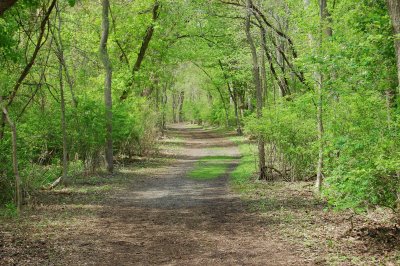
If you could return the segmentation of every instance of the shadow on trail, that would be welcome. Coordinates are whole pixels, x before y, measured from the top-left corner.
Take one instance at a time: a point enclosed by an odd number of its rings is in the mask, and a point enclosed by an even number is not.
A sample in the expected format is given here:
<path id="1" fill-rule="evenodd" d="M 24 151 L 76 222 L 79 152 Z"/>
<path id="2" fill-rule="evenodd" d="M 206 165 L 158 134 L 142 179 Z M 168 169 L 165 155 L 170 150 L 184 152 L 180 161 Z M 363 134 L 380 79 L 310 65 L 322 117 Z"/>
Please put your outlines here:
<path id="1" fill-rule="evenodd" d="M 84 186 L 87 190 L 70 191 L 68 197 L 64 199 L 64 207 L 52 206 L 50 201 L 45 204 L 61 212 L 62 208 L 76 206 L 80 208 L 79 212 L 71 214 L 70 220 L 84 219 L 85 210 L 96 209 L 96 214 L 92 219 L 86 218 L 85 226 L 70 230 L 59 240 L 65 254 L 61 265 L 76 264 L 77 260 L 82 265 L 261 265 L 299 265 L 299 260 L 293 247 L 282 242 L 274 232 L 282 222 L 279 217 L 262 218 L 256 213 L 249 211 L 249 206 L 257 203 L 250 201 L 243 201 L 229 189 L 229 175 L 237 165 L 240 154 L 236 146 L 223 134 L 214 130 L 209 130 L 186 128 L 182 124 L 168 131 L 169 138 L 182 138 L 180 147 L 167 155 L 162 155 L 164 159 L 169 156 L 175 158 L 162 166 L 155 164 L 150 167 L 128 167 L 118 174 L 118 180 L 114 183 L 104 180 L 104 186 L 110 185 L 114 188 L 108 192 L 95 190 L 95 185 L 88 184 Z M 229 164 L 228 170 L 216 179 L 197 180 L 189 178 L 188 174 L 202 157 L 207 164 L 207 158 Z M 66 195 L 49 192 L 55 203 L 60 201 L 56 198 Z M 275 202 L 269 207 L 279 208 L 280 204 Z"/>
<path id="2" fill-rule="evenodd" d="M 135 173 L 136 178 L 127 189 L 109 199 L 100 215 L 97 227 L 101 228 L 102 239 L 107 239 L 106 243 L 96 247 L 104 257 L 100 260 L 118 264 L 129 259 L 130 264 L 217 265 L 233 265 L 242 264 L 265 265 L 266 258 L 274 265 L 291 265 L 290 256 L 276 256 L 276 251 L 287 248 L 281 243 L 273 242 L 271 234 L 262 233 L 282 222 L 277 218 L 262 219 L 256 214 L 248 211 L 248 206 L 252 202 L 244 202 L 228 188 L 229 173 L 236 167 L 240 155 L 236 146 L 224 135 L 214 130 L 192 129 L 178 124 L 178 128 L 172 128 L 167 131 L 169 136 L 180 139 L 177 150 L 168 156 L 178 160 L 164 168 L 153 172 Z M 194 164 L 202 158 L 216 159 L 226 160 L 229 165 L 228 172 L 216 179 L 196 180 L 187 177 L 187 173 L 193 168 Z"/>

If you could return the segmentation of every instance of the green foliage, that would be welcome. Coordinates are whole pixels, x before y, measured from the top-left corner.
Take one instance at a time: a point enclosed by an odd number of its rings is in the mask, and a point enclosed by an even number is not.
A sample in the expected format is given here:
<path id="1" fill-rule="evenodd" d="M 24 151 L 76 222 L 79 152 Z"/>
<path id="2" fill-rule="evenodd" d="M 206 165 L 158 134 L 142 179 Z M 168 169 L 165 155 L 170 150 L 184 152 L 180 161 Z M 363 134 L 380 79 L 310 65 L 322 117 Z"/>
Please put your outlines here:
<path id="1" fill-rule="evenodd" d="M 151 11 L 155 0 L 112 1 L 110 39 L 107 46 L 113 69 L 112 89 L 113 93 L 113 145 L 116 161 L 137 155 L 149 155 L 154 151 L 159 131 L 169 122 L 173 122 L 180 115 L 182 120 L 200 124 L 231 126 L 244 123 L 246 133 L 254 137 L 263 136 L 267 143 L 267 150 L 274 150 L 276 157 L 290 167 L 296 180 L 308 180 L 315 175 L 319 148 L 323 146 L 325 186 L 323 194 L 335 208 L 363 210 L 374 206 L 399 207 L 400 123 L 396 61 L 394 50 L 392 28 L 384 0 L 337 1 L 328 4 L 330 19 L 321 23 L 318 1 L 310 1 L 309 7 L 304 6 L 297 0 L 253 1 L 271 24 L 291 38 L 296 54 L 282 35 L 267 25 L 267 48 L 269 57 L 262 62 L 262 51 L 259 28 L 252 26 L 251 32 L 258 50 L 261 65 L 265 62 L 266 70 L 264 98 L 265 107 L 261 119 L 255 116 L 256 94 L 252 78 L 251 56 L 244 32 L 243 18 L 245 14 L 245 8 L 214 1 L 161 1 L 161 13 L 155 22 Z M 101 23 L 101 6 L 98 2 L 67 0 L 58 2 L 62 23 L 60 37 L 57 33 L 58 18 L 55 11 L 51 16 L 39 54 L 9 109 L 10 116 L 17 126 L 18 138 L 18 156 L 24 191 L 28 193 L 55 180 L 61 174 L 62 142 L 61 117 L 60 109 L 59 56 L 56 46 L 62 43 L 65 67 L 69 70 L 63 73 L 66 113 L 68 155 L 72 174 L 82 171 L 94 171 L 103 166 L 105 137 L 104 74 L 99 58 L 99 47 Z M 21 0 L 0 19 L 0 96 L 8 97 L 35 48 L 35 41 L 39 36 L 39 24 L 48 1 L 37 0 L 33 1 Z M 12 201 L 14 185 L 11 155 L 11 131 L 7 125 L 0 143 L 0 202 Z M 195 178 L 216 178 L 226 171 L 229 158 L 204 158 L 190 175 Z M 248 182 L 256 166 L 252 146 L 241 143 L 242 158 L 239 166 L 233 173 L 234 182 L 241 184 Z M 132 71 L 150 25 L 154 27 L 153 36 L 139 70 Z M 322 96 L 323 139 L 319 141 L 316 123 L 318 96 Z M 290 90 L 289 96 L 281 97 L 278 84 L 283 86 L 285 80 Z M 133 91 L 125 101 L 120 101 L 120 97 L 126 89 Z M 329 25 L 333 30 L 333 35 L 329 37 L 321 33 Z M 300 83 L 293 69 L 300 75 L 304 74 L 305 84 Z M 286 56 L 284 61 L 279 55 L 280 48 Z M 323 93 L 318 94 L 319 85 Z"/>
<path id="2" fill-rule="evenodd" d="M 69 5 L 72 7 L 75 5 L 76 1 L 77 0 L 68 0 Z"/>
<path id="3" fill-rule="evenodd" d="M 254 177 L 252 173 L 255 173 L 256 169 L 256 164 L 255 147 L 249 143 L 247 143 L 244 137 L 235 137 L 231 139 L 234 143 L 238 145 L 241 156 L 238 166 L 235 169 L 231 174 L 233 184 L 238 187 L 244 186 L 250 183 L 251 179 Z"/>
<path id="4" fill-rule="evenodd" d="M 14 218 L 18 216 L 18 210 L 14 203 L 6 203 L 3 208 L 0 208 L 0 217 Z"/>
<path id="5" fill-rule="evenodd" d="M 325 194 L 330 202 L 339 209 L 349 208 L 360 210 L 376 206 L 382 206 L 395 209 L 400 191 L 400 180 L 397 174 L 400 165 L 399 130 L 398 125 L 388 122 L 386 104 L 378 93 L 369 91 L 361 94 L 355 93 L 341 96 L 340 103 L 335 105 L 331 115 L 336 118 L 328 124 L 326 137 L 330 140 L 326 149 L 328 177 L 326 181 L 327 185 Z"/>
<path id="6" fill-rule="evenodd" d="M 295 172 L 296 179 L 309 179 L 316 171 L 318 156 L 318 146 L 323 145 L 324 164 L 323 173 L 326 178 L 323 195 L 334 208 L 361 211 L 378 206 L 388 207 L 394 210 L 400 206 L 399 196 L 400 188 L 399 170 L 400 166 L 399 119 L 398 115 L 399 109 L 398 100 L 390 98 L 395 92 L 397 86 L 397 72 L 394 52 L 392 28 L 385 1 L 340 1 L 330 10 L 331 18 L 329 25 L 333 30 L 333 36 L 319 39 L 321 28 L 319 14 L 316 2 L 312 2 L 307 10 L 296 1 L 286 1 L 291 11 L 290 15 L 281 14 L 281 19 L 295 23 L 296 27 L 287 31 L 296 45 L 299 56 L 295 62 L 296 66 L 303 70 L 310 86 L 313 91 L 305 92 L 303 87 L 290 82 L 291 90 L 296 92 L 286 98 L 270 101 L 260 120 L 251 115 L 246 122 L 246 131 L 255 136 L 262 134 L 267 142 L 279 151 Z M 322 101 L 324 131 L 322 143 L 318 141 L 316 117 L 318 98 L 317 90 L 318 82 L 316 72 L 322 75 Z M 277 14 L 282 10 L 272 2 L 267 4 Z"/>
<path id="7" fill-rule="evenodd" d="M 251 115 L 246 122 L 246 131 L 255 135 L 259 133 L 263 135 L 267 143 L 271 143 L 280 151 L 284 152 L 285 160 L 289 162 L 296 171 L 296 176 L 305 178 L 311 176 L 315 170 L 313 165 L 318 154 L 317 147 L 316 130 L 315 121 L 316 111 L 312 101 L 312 94 L 305 94 L 300 96 L 293 100 L 281 99 L 277 104 L 270 108 L 264 110 L 263 118 L 258 119 Z"/>

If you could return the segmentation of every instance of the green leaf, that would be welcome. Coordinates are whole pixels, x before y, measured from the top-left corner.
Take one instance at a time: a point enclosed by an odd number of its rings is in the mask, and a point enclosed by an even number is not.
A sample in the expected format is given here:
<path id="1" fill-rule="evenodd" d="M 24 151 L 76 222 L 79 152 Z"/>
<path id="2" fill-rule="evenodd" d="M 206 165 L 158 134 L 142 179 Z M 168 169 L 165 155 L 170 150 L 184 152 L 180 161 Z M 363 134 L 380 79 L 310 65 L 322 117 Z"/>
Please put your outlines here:
<path id="1" fill-rule="evenodd" d="M 77 0 L 67 0 L 70 6 L 73 7 L 75 5 L 76 1 Z"/>

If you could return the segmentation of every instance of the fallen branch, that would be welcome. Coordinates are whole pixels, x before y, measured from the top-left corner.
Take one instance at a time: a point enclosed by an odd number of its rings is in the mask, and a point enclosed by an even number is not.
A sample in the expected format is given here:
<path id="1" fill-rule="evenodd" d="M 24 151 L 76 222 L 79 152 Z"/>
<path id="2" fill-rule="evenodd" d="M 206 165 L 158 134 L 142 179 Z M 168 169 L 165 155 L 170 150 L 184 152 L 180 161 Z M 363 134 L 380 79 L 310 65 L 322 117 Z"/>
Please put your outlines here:
<path id="1" fill-rule="evenodd" d="M 62 176 L 61 176 L 55 180 L 51 185 L 47 187 L 43 187 L 42 190 L 51 190 L 53 189 L 60 184 L 62 180 Z"/>

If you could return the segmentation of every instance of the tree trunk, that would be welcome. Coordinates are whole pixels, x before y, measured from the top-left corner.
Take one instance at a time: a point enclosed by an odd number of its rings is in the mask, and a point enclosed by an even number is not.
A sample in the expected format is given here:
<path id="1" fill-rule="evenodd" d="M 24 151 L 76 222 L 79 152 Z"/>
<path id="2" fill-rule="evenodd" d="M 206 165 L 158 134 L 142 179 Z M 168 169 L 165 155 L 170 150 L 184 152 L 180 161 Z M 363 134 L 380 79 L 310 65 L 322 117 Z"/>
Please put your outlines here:
<path id="1" fill-rule="evenodd" d="M 63 180 L 67 179 L 68 173 L 68 158 L 67 137 L 66 127 L 65 108 L 65 101 L 64 92 L 63 77 L 62 70 L 63 72 L 63 67 L 61 63 L 60 62 L 59 71 L 60 90 L 61 98 L 61 124 L 62 128 L 63 146 L 63 167 L 62 178 Z"/>
<path id="2" fill-rule="evenodd" d="M 276 56 L 278 65 L 280 68 L 282 73 L 281 74 L 278 81 L 281 92 L 281 96 L 283 97 L 289 94 L 290 94 L 289 89 L 288 82 L 286 78 L 286 70 L 285 63 L 282 52 L 285 48 L 284 44 L 281 39 L 277 36 L 276 45 Z"/>
<path id="3" fill-rule="evenodd" d="M 2 112 L 4 115 L 5 119 L 9 125 L 11 129 L 12 139 L 12 152 L 13 170 L 15 177 L 15 203 L 18 211 L 20 211 L 21 210 L 22 202 L 21 179 L 19 173 L 18 166 L 17 145 L 17 133 L 15 124 L 14 124 L 9 115 L 7 109 L 4 105 L 2 108 Z M 0 104 L 2 104 L 2 96 L 0 96 Z"/>
<path id="4" fill-rule="evenodd" d="M 323 117 L 322 119 L 323 111 L 323 95 L 322 97 L 323 91 L 322 83 L 323 81 L 322 74 L 318 73 L 319 81 L 318 79 L 317 92 L 318 97 L 317 108 L 317 123 L 318 137 L 319 145 L 318 154 L 317 171 L 317 175 L 316 179 L 315 188 L 318 193 L 321 191 L 322 186 L 323 172 L 322 174 L 323 168 L 323 161 L 324 163 L 323 152 L 324 148 L 323 141 L 323 136 L 324 132 L 323 125 Z"/>
<path id="5" fill-rule="evenodd" d="M 13 6 L 15 3 L 16 5 L 17 0 L 4 0 L 0 1 L 0 16 L 2 16 L 6 10 L 7 10 Z"/>
<path id="6" fill-rule="evenodd" d="M 398 0 L 387 0 L 387 2 L 388 8 L 392 23 L 394 35 L 395 35 L 395 47 L 397 60 L 398 78 L 398 93 L 400 93 L 400 35 L 400 1 Z"/>
<path id="7" fill-rule="evenodd" d="M 100 55 L 106 72 L 104 92 L 106 120 L 106 142 L 105 153 L 107 168 L 108 173 L 113 173 L 113 150 L 112 127 L 112 121 L 113 117 L 112 110 L 112 68 L 108 53 L 107 46 L 108 39 L 109 35 L 109 9 L 110 7 L 109 0 L 102 0 L 102 33 L 100 47 Z"/>
<path id="8" fill-rule="evenodd" d="M 241 127 L 241 123 L 239 115 L 238 99 L 237 94 L 235 91 L 235 89 L 233 89 L 233 95 L 234 101 L 233 99 L 235 115 L 237 129 L 236 131 L 238 136 L 244 135 Z"/>
<path id="9" fill-rule="evenodd" d="M 61 61 L 60 59 L 59 66 L 59 77 L 60 87 L 61 107 L 61 123 L 62 129 L 63 149 L 63 161 L 62 159 L 63 164 L 62 179 L 66 181 L 68 174 L 68 158 L 67 137 L 66 127 L 65 108 L 65 101 L 64 92 L 63 71 L 63 66 Z"/>
<path id="10" fill-rule="evenodd" d="M 172 111 L 173 123 L 177 123 L 178 122 L 177 117 L 177 109 L 178 99 L 176 91 L 173 91 L 172 94 Z"/>
<path id="11" fill-rule="evenodd" d="M 266 33 L 263 27 L 261 27 L 260 29 L 261 47 L 262 45 L 261 58 L 261 74 L 262 88 L 263 102 L 266 103 L 267 95 L 267 81 L 266 62 Z"/>
<path id="12" fill-rule="evenodd" d="M 315 184 L 315 188 L 318 194 L 321 191 L 323 178 L 323 172 L 324 158 L 323 154 L 324 150 L 323 136 L 324 138 L 323 115 L 323 88 L 324 78 L 321 70 L 317 74 L 317 93 L 318 97 L 317 108 L 317 125 L 319 146 L 317 168 L 317 175 Z M 324 35 L 328 37 L 332 36 L 332 28 L 328 25 L 329 21 L 329 12 L 327 8 L 327 0 L 320 0 L 320 10 L 321 30 L 325 33 Z M 320 46 L 322 47 L 323 43 L 323 34 L 321 34 Z"/>
<path id="13" fill-rule="evenodd" d="M 220 61 L 219 59 L 219 64 L 224 76 L 225 82 L 226 82 L 228 91 L 234 105 L 235 116 L 236 120 L 237 133 L 240 137 L 243 133 L 243 132 L 241 128 L 241 124 L 239 116 L 238 105 L 238 100 L 236 96 L 235 89 L 231 87 L 231 85 L 229 82 L 228 77 L 224 70 L 221 59 Z M 229 123 L 229 117 L 226 109 L 227 123 L 227 127 Z"/>
<path id="14" fill-rule="evenodd" d="M 258 61 L 257 53 L 256 49 L 251 32 L 251 20 L 250 22 L 252 11 L 252 0 L 247 0 L 247 12 L 245 30 L 248 44 L 249 44 L 252 56 L 253 68 L 253 78 L 256 90 L 256 96 L 257 104 L 256 108 L 257 118 L 262 118 L 262 110 L 263 106 L 262 97 L 262 87 L 260 77 L 260 69 Z M 260 179 L 266 179 L 265 172 L 265 145 L 264 140 L 261 134 L 258 137 L 258 143 L 259 163 Z"/>
<path id="15" fill-rule="evenodd" d="M 163 134 L 165 129 L 166 131 L 166 108 L 168 99 L 167 96 L 167 90 L 168 84 L 167 81 L 164 87 L 163 85 L 162 98 L 162 117 L 161 130 Z"/>
<path id="16" fill-rule="evenodd" d="M 179 97 L 179 106 L 178 119 L 179 123 L 182 123 L 183 121 L 183 105 L 184 103 L 185 95 L 184 91 L 181 91 Z"/>
<path id="17" fill-rule="evenodd" d="M 56 26 L 57 33 L 57 37 L 53 35 L 53 39 L 55 40 L 57 52 L 57 56 L 59 61 L 59 74 L 60 96 L 61 118 L 62 140 L 63 151 L 62 166 L 62 175 L 59 181 L 66 180 L 68 176 L 68 157 L 67 134 L 66 128 L 65 105 L 65 96 L 63 76 L 64 58 L 64 51 L 62 46 L 61 31 L 62 23 L 61 18 L 61 14 L 57 3 L 56 7 L 58 22 L 58 29 Z"/>

